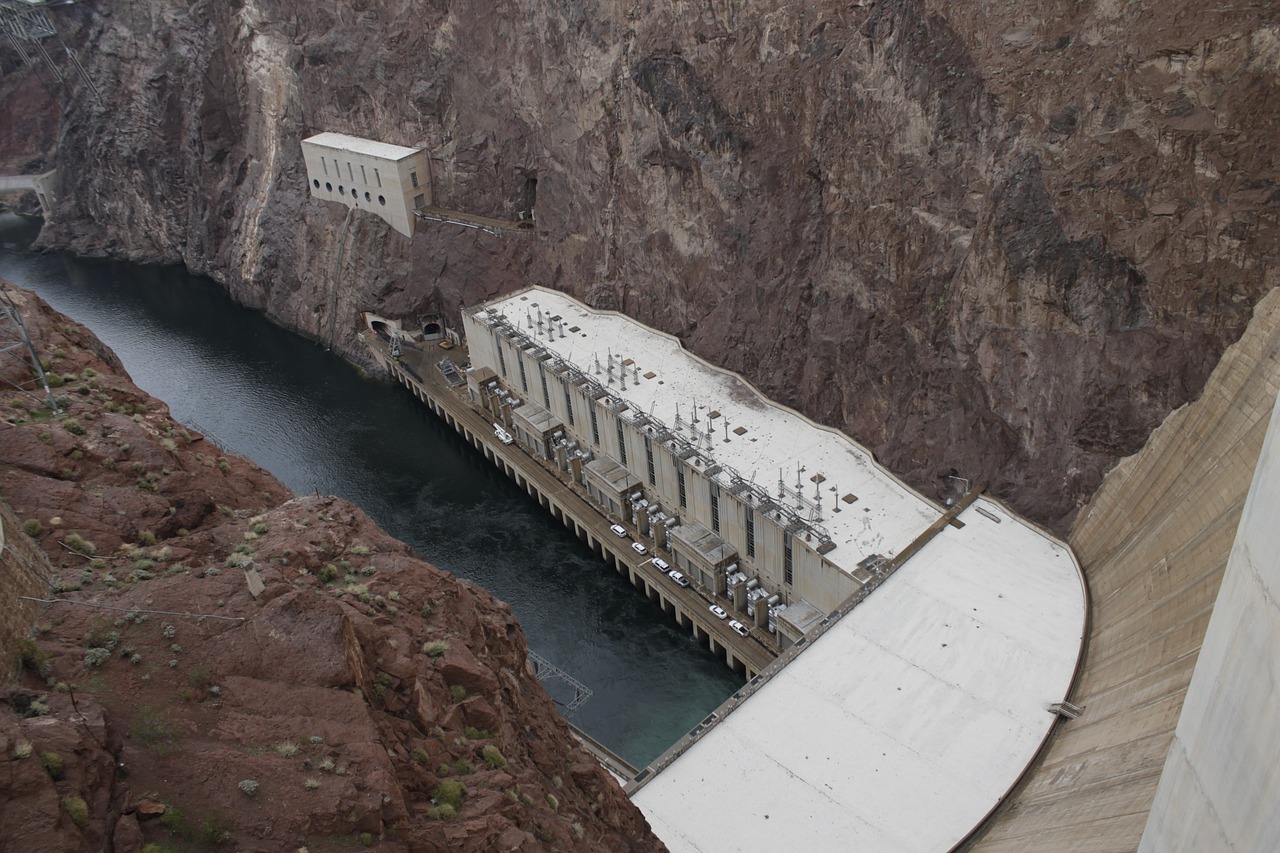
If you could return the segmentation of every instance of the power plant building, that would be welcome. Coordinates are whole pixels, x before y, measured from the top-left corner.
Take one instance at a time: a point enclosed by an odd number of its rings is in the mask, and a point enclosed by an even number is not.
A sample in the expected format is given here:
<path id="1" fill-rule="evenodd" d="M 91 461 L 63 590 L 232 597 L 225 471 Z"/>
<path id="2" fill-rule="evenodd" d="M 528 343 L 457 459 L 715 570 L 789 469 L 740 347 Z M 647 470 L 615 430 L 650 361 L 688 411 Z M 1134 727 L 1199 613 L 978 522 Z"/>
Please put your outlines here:
<path id="1" fill-rule="evenodd" d="M 412 237 L 415 225 L 412 211 L 432 205 L 429 157 L 427 151 L 331 132 L 324 132 L 305 139 L 301 143 L 307 171 L 308 186 L 313 197 L 341 203 L 350 208 L 365 210 L 383 219 L 403 235 Z"/>
<path id="2" fill-rule="evenodd" d="M 637 542 L 666 555 L 704 597 L 760 633 L 773 632 L 780 647 L 801 652 L 779 669 L 749 682 L 741 704 L 713 715 L 633 780 L 627 790 L 671 850 L 778 849 L 948 849 L 961 841 L 1011 789 L 1062 712 L 1083 644 L 1086 617 L 1084 580 L 1070 548 L 988 498 L 966 495 L 950 513 L 904 485 L 848 437 L 767 399 L 747 382 L 688 353 L 677 340 L 616 312 L 595 310 L 560 292 L 532 287 L 464 311 L 468 396 L 527 453 L 579 484 L 602 514 L 635 530 Z"/>

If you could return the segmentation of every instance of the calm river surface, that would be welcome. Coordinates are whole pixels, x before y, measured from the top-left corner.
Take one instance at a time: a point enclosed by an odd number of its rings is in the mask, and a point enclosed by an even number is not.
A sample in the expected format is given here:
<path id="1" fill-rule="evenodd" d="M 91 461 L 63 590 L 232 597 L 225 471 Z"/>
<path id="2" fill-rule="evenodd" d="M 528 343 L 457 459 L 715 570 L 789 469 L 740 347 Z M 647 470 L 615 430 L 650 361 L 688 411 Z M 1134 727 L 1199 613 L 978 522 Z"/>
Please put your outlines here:
<path id="1" fill-rule="evenodd" d="M 37 292 L 57 309 L 89 327 L 119 355 L 137 385 L 168 404 L 175 419 L 198 426 L 271 472 L 296 492 L 334 493 L 359 505 L 387 531 L 415 547 L 428 561 L 481 585 L 512 606 L 534 650 L 594 691 L 573 719 L 580 727 L 639 767 L 647 764 L 741 685 L 741 680 L 670 620 L 400 387 L 366 378 L 346 362 L 236 303 L 215 283 L 184 271 L 24 251 L 39 227 L 10 214 L 0 214 L 0 277 Z M 572 697 L 552 681 L 547 688 L 562 702 Z"/>

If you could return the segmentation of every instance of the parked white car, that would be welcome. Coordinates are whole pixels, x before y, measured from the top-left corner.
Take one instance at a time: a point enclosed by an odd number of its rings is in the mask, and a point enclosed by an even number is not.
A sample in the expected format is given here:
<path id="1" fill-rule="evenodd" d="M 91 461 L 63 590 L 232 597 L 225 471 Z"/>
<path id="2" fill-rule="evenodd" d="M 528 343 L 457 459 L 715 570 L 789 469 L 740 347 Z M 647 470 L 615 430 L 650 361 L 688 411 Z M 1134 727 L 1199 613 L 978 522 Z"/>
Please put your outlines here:
<path id="1" fill-rule="evenodd" d="M 632 542 L 631 547 L 637 553 L 641 555 L 647 554 L 647 550 L 646 546 L 641 543 L 637 542 Z"/>
<path id="2" fill-rule="evenodd" d="M 614 534 L 621 538 L 627 538 L 627 532 L 625 528 L 618 524 L 612 524 L 610 528 Z"/>
<path id="3" fill-rule="evenodd" d="M 669 572 L 671 567 L 667 562 L 660 558 L 655 556 L 652 560 L 653 565 L 661 571 L 665 572 Z"/>
<path id="4" fill-rule="evenodd" d="M 718 618 L 722 620 L 726 619 L 728 615 L 724 609 L 718 605 L 713 604 L 709 606 L 709 611 Z"/>
<path id="5" fill-rule="evenodd" d="M 670 570 L 667 575 L 678 585 L 682 587 L 688 587 L 690 584 L 689 580 L 678 571 L 674 570 Z"/>
<path id="6" fill-rule="evenodd" d="M 746 637 L 749 635 L 750 631 L 748 627 L 736 620 L 729 620 L 729 627 L 741 636 Z"/>

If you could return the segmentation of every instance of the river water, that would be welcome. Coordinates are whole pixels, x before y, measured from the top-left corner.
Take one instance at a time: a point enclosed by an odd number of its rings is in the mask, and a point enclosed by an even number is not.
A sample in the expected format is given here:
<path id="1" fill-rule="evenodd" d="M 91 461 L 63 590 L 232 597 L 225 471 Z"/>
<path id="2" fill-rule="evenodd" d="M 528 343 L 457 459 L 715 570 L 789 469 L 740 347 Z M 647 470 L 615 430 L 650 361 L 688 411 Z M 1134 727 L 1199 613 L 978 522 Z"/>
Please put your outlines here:
<path id="1" fill-rule="evenodd" d="M 510 605 L 524 628 L 530 648 L 584 684 L 594 695 L 571 717 L 577 725 L 639 767 L 651 761 L 739 687 L 741 679 L 673 623 L 457 435 L 398 386 L 368 378 L 343 360 L 233 301 L 213 282 L 171 267 L 153 267 L 25 251 L 39 224 L 0 212 L 0 277 L 36 292 L 57 309 L 89 327 L 118 354 L 137 385 L 168 404 L 175 419 L 196 426 L 269 471 L 297 493 L 314 491 L 338 495 L 360 506 L 388 532 L 415 547 L 430 562 L 481 585 Z M 546 686 L 559 702 L 568 702 L 573 693 L 554 680 Z"/>

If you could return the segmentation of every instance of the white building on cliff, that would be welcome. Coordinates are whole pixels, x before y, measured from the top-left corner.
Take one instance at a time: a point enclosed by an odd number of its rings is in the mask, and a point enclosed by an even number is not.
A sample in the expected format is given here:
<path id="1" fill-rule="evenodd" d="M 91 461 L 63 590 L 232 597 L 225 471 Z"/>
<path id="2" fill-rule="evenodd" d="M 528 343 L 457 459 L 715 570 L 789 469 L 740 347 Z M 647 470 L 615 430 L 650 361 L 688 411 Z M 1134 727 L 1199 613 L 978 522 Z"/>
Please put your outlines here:
<path id="1" fill-rule="evenodd" d="M 313 197 L 341 203 L 350 208 L 365 210 L 383 219 L 405 236 L 412 237 L 415 225 L 412 211 L 432 205 L 429 157 L 425 149 L 417 149 L 326 131 L 301 142 L 307 173 L 308 186 Z"/>

